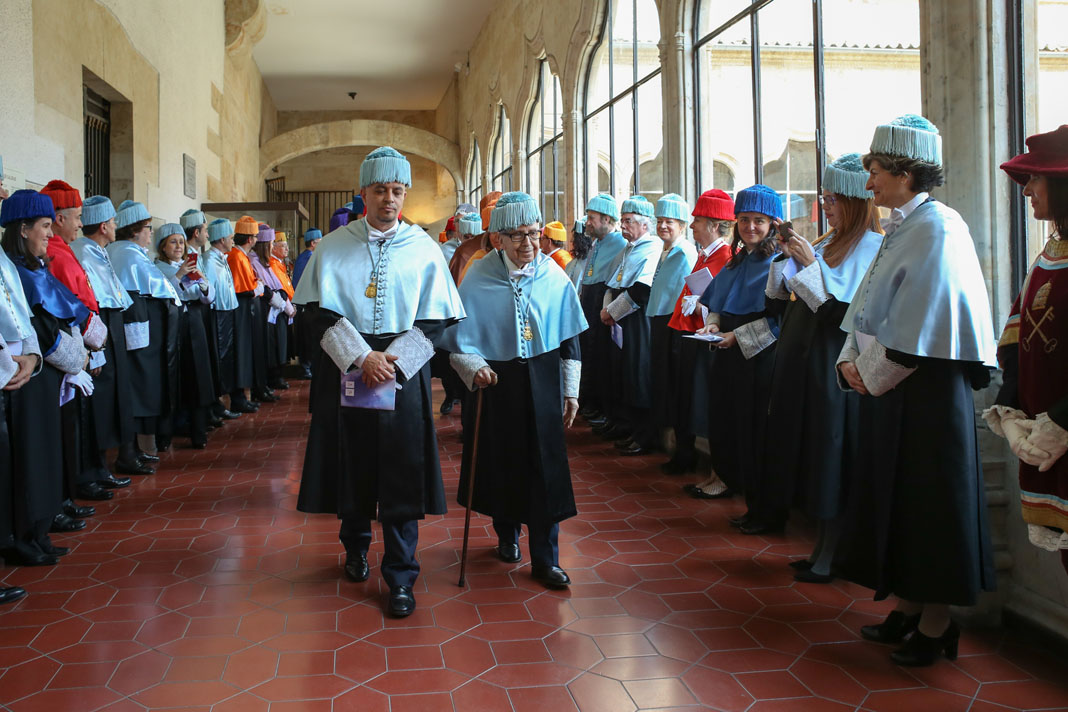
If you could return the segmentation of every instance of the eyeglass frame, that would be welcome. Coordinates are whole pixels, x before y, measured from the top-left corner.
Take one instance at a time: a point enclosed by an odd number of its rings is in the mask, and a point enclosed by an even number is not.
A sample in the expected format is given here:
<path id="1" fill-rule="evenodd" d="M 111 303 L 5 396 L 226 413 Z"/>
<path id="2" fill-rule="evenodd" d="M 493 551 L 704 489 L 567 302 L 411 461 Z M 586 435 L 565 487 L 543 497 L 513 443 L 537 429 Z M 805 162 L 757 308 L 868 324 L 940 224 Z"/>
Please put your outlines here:
<path id="1" fill-rule="evenodd" d="M 528 241 L 533 244 L 537 245 L 543 235 L 543 229 L 539 229 L 523 233 L 513 232 L 504 232 L 502 231 L 498 233 L 501 237 L 505 237 L 509 239 L 513 245 L 521 245 L 524 241 Z"/>

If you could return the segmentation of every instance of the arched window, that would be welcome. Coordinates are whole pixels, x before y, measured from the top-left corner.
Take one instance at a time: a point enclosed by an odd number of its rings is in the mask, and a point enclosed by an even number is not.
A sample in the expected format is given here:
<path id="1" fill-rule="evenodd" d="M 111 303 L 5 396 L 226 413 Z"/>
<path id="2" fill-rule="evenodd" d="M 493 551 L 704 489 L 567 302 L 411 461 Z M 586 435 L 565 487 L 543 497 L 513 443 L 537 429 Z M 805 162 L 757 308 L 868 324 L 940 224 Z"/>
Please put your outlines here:
<path id="1" fill-rule="evenodd" d="M 491 180 L 492 190 L 497 190 L 505 192 L 513 191 L 511 158 L 512 140 L 509 120 L 501 103 L 498 107 L 498 118 L 496 130 L 492 144 L 491 165 Z"/>
<path id="2" fill-rule="evenodd" d="M 477 139 L 474 138 L 471 159 L 469 164 L 467 182 L 468 189 L 467 193 L 468 201 L 474 205 L 478 205 L 482 196 L 482 167 L 480 151 L 478 145 Z"/>
<path id="3" fill-rule="evenodd" d="M 844 153 L 867 151 L 875 126 L 905 112 L 921 113 L 919 46 L 919 0 L 707 0 L 698 0 L 695 11 L 696 98 L 694 102 L 697 180 L 700 191 L 718 187 L 731 193 L 760 181 L 780 193 L 785 213 L 800 234 L 812 240 L 825 230 L 816 199 L 825 165 Z M 879 97 L 893 97 L 891 115 Z M 726 154 L 732 157 L 729 172 L 719 158 Z"/>
<path id="4" fill-rule="evenodd" d="M 607 0 L 607 11 L 598 46 L 588 67 L 584 114 L 584 174 L 587 198 L 599 192 L 609 192 L 619 200 L 634 194 L 642 194 L 654 201 L 663 194 L 663 110 L 659 55 L 660 26 L 657 6 L 654 0 Z"/>
<path id="5" fill-rule="evenodd" d="M 550 222 L 562 218 L 564 189 L 563 177 L 558 167 L 563 156 L 562 99 L 559 80 L 550 70 L 547 60 L 541 60 L 539 67 L 539 81 L 536 99 L 531 109 L 526 135 L 527 169 L 526 182 L 527 190 L 540 204 L 544 222 Z"/>

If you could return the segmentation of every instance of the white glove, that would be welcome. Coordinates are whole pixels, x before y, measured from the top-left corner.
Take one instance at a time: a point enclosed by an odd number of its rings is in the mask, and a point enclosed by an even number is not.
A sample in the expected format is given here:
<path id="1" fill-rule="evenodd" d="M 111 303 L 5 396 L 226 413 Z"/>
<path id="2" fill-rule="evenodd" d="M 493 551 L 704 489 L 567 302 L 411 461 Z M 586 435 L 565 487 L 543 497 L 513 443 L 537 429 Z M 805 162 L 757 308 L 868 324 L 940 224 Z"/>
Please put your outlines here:
<path id="1" fill-rule="evenodd" d="M 1041 413 L 1036 417 L 1034 426 L 1025 443 L 1035 451 L 1046 453 L 1046 457 L 1036 464 L 1041 472 L 1047 472 L 1053 465 L 1068 449 L 1068 432 L 1049 418 L 1048 413 Z"/>
<path id="2" fill-rule="evenodd" d="M 680 311 L 683 316 L 691 316 L 697 308 L 700 299 L 700 295 L 688 295 L 683 297 Z"/>
<path id="3" fill-rule="evenodd" d="M 286 302 L 285 298 L 284 298 L 279 291 L 275 291 L 272 295 L 269 303 L 271 307 L 281 312 L 284 309 Z"/>
<path id="4" fill-rule="evenodd" d="M 264 291 L 264 286 L 261 282 L 257 282 L 257 284 L 254 290 L 254 296 L 259 297 L 263 295 Z"/>
<path id="5" fill-rule="evenodd" d="M 79 390 L 83 396 L 87 397 L 92 395 L 95 388 L 92 377 L 86 371 L 82 370 L 76 374 L 68 377 L 68 382 Z"/>
<path id="6" fill-rule="evenodd" d="M 1028 441 L 1037 421 L 1025 418 L 1002 419 L 1001 427 L 1013 453 L 1022 461 L 1037 467 L 1051 455 L 1047 451 L 1038 449 Z"/>
<path id="7" fill-rule="evenodd" d="M 1003 420 L 1021 419 L 1026 419 L 1027 415 L 1023 411 L 1003 405 L 995 405 L 988 408 L 982 412 L 982 417 L 991 431 L 996 435 L 1000 437 L 1006 437 L 1002 427 Z"/>
<path id="8" fill-rule="evenodd" d="M 295 314 L 295 307 L 291 302 L 287 300 L 285 306 L 283 310 L 287 317 L 292 318 Z"/>

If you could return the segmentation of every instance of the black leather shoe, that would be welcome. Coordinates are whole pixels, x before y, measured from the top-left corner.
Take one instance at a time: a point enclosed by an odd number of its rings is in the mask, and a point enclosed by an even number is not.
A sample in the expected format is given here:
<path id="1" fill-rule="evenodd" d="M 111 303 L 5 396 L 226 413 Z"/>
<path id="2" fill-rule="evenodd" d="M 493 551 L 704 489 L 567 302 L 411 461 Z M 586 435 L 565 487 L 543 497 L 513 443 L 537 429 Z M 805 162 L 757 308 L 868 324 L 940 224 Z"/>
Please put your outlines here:
<path id="1" fill-rule="evenodd" d="M 160 462 L 160 456 L 138 451 L 138 459 L 142 461 L 154 464 Z"/>
<path id="2" fill-rule="evenodd" d="M 749 535 L 775 535 L 784 533 L 785 529 L 785 522 L 777 522 L 769 523 L 758 521 L 751 521 L 737 528 L 742 534 Z"/>
<path id="3" fill-rule="evenodd" d="M 224 425 L 224 420 L 219 417 L 212 416 L 209 420 L 208 427 L 212 429 L 218 428 Z"/>
<path id="4" fill-rule="evenodd" d="M 46 555 L 58 558 L 69 554 L 70 550 L 68 547 L 57 547 L 49 542 L 45 543 L 40 543 L 39 541 L 38 545 L 43 552 Z"/>
<path id="5" fill-rule="evenodd" d="M 608 419 L 605 416 L 599 415 L 597 416 L 586 419 L 587 424 L 594 428 L 599 427 L 603 427 L 608 423 Z"/>
<path id="6" fill-rule="evenodd" d="M 631 434 L 630 430 L 617 426 L 613 426 L 599 432 L 595 431 L 598 436 L 605 440 L 614 441 L 629 438 Z"/>
<path id="7" fill-rule="evenodd" d="M 638 443 L 632 441 L 630 445 L 624 448 L 619 449 L 619 453 L 623 455 L 632 456 L 646 455 L 652 452 L 652 448 L 645 447 Z"/>
<path id="8" fill-rule="evenodd" d="M 55 533 L 64 533 L 78 531 L 86 527 L 86 523 L 82 520 L 73 518 L 61 512 L 54 517 L 50 526 L 50 532 Z"/>
<path id="9" fill-rule="evenodd" d="M 613 444 L 614 447 L 621 450 L 629 448 L 636 443 L 631 437 L 627 437 L 616 441 Z"/>
<path id="10" fill-rule="evenodd" d="M 302 380 L 310 380 L 313 378 L 313 374 L 309 366 L 302 366 L 302 371 L 299 377 Z"/>
<path id="11" fill-rule="evenodd" d="M 707 500 L 724 499 L 733 497 L 734 493 L 729 488 L 718 494 L 710 494 L 703 491 L 696 484 L 687 484 L 682 488 L 685 493 L 694 498 Z"/>
<path id="12" fill-rule="evenodd" d="M 195 438 L 191 439 L 191 448 L 193 449 L 201 450 L 206 449 L 208 442 L 206 438 Z"/>
<path id="13" fill-rule="evenodd" d="M 366 581 L 369 577 L 369 567 L 366 555 L 359 555 L 355 556 L 347 556 L 344 568 L 344 573 L 349 580 L 357 583 Z"/>
<path id="14" fill-rule="evenodd" d="M 239 415 L 243 413 L 251 414 L 258 412 L 258 407 L 249 401 L 246 401 L 231 405 L 231 411 Z"/>
<path id="15" fill-rule="evenodd" d="M 137 461 L 133 463 L 128 463 L 117 460 L 114 466 L 115 471 L 124 475 L 147 475 L 154 474 L 155 470 L 148 462 Z M 129 478 L 114 478 L 119 481 L 128 479 Z"/>
<path id="16" fill-rule="evenodd" d="M 882 623 L 864 626 L 860 629 L 862 637 L 870 641 L 891 644 L 897 644 L 904 640 L 908 635 L 916 630 L 920 619 L 920 614 L 908 615 L 900 611 L 894 609 Z"/>
<path id="17" fill-rule="evenodd" d="M 82 506 L 78 505 L 68 498 L 63 503 L 63 513 L 69 517 L 76 519 L 82 519 L 93 516 L 97 513 L 93 506 Z"/>
<path id="18" fill-rule="evenodd" d="M 570 585 L 571 581 L 565 571 L 557 566 L 545 567 L 533 567 L 531 572 L 534 579 L 550 589 L 565 589 Z"/>
<path id="19" fill-rule="evenodd" d="M 457 401 L 454 399 L 446 398 L 442 403 L 438 410 L 441 415 L 446 415 L 451 413 Z"/>
<path id="20" fill-rule="evenodd" d="M 7 565 L 18 566 L 49 566 L 58 564 L 59 560 L 57 556 L 44 553 L 43 551 L 37 551 L 31 553 L 15 548 L 11 548 L 3 551 L 3 557 Z"/>
<path id="21" fill-rule="evenodd" d="M 917 629 L 902 648 L 891 653 L 891 659 L 898 665 L 914 667 L 930 666 L 944 653 L 948 660 L 957 660 L 960 630 L 955 622 L 951 621 L 946 630 L 941 636 L 934 638 L 928 637 Z"/>
<path id="22" fill-rule="evenodd" d="M 522 558 L 521 552 L 518 544 L 498 544 L 495 550 L 497 556 L 503 563 L 514 564 L 520 562 Z"/>
<path id="23" fill-rule="evenodd" d="M 807 571 L 811 569 L 814 563 L 806 559 L 799 559 L 789 562 L 788 566 L 796 571 Z"/>
<path id="24" fill-rule="evenodd" d="M 270 386 L 271 389 L 282 390 L 287 390 L 291 387 L 283 378 L 278 378 L 271 381 Z"/>
<path id="25" fill-rule="evenodd" d="M 601 414 L 595 409 L 589 406 L 584 406 L 580 408 L 578 413 L 579 417 L 587 420 L 592 417 L 599 417 Z"/>
<path id="26" fill-rule="evenodd" d="M 748 511 L 744 514 L 734 517 L 728 518 L 728 524 L 732 527 L 739 528 L 749 523 L 752 518 Z"/>
<path id="27" fill-rule="evenodd" d="M 388 608 L 388 612 L 394 617 L 400 618 L 409 616 L 416 609 L 416 602 L 410 586 L 398 586 L 390 590 Z"/>
<path id="28" fill-rule="evenodd" d="M 0 588 L 0 604 L 11 603 L 25 596 L 26 592 L 22 587 L 11 587 L 9 588 Z"/>
<path id="29" fill-rule="evenodd" d="M 810 569 L 797 571 L 794 575 L 794 579 L 799 582 L 818 584 L 826 584 L 834 581 L 835 577 L 831 575 L 816 573 Z"/>
<path id="30" fill-rule="evenodd" d="M 252 400 L 255 401 L 271 403 L 279 401 L 281 396 L 266 391 L 253 393 Z"/>
<path id="31" fill-rule="evenodd" d="M 117 489 L 124 488 L 130 485 L 132 481 L 129 477 L 116 477 L 113 473 L 108 473 L 107 477 L 96 481 L 102 487 L 108 489 Z"/>
<path id="32" fill-rule="evenodd" d="M 172 438 L 168 437 L 163 437 L 157 436 L 155 440 L 156 442 L 157 452 L 161 453 L 170 450 L 172 443 Z M 158 455 L 156 460 L 158 463 Z"/>
<path id="33" fill-rule="evenodd" d="M 241 413 L 232 411 L 233 410 L 225 409 L 218 415 L 223 421 L 228 420 L 233 420 L 241 417 Z"/>
<path id="34" fill-rule="evenodd" d="M 111 491 L 102 487 L 95 482 L 78 485 L 76 492 L 76 496 L 80 499 L 95 501 L 104 501 L 112 499 L 114 495 Z"/>
<path id="35" fill-rule="evenodd" d="M 603 433 L 615 428 L 615 424 L 606 418 L 598 422 L 592 424 L 591 430 L 596 434 L 600 436 Z"/>

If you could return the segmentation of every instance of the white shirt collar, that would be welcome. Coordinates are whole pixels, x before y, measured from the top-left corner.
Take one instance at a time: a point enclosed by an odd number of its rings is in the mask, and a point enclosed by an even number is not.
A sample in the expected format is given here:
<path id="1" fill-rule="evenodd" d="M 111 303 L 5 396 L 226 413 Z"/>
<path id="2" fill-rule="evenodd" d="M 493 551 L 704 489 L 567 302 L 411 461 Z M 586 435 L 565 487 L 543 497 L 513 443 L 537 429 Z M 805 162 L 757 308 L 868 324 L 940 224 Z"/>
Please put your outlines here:
<path id="1" fill-rule="evenodd" d="M 721 238 L 715 238 L 707 247 L 699 248 L 698 252 L 701 257 L 706 258 L 710 256 L 720 248 L 726 246 L 725 241 Z"/>
<path id="2" fill-rule="evenodd" d="M 524 276 L 533 276 L 537 260 L 536 254 L 535 259 L 523 267 L 519 267 L 510 259 L 505 251 L 501 249 L 500 253 L 509 272 L 510 278 L 517 281 Z"/>
<path id="3" fill-rule="evenodd" d="M 910 201 L 899 207 L 891 210 L 891 216 L 895 213 L 900 213 L 902 222 L 906 218 L 917 208 L 929 198 L 929 194 L 925 192 L 920 192 L 913 197 Z"/>
<path id="4" fill-rule="evenodd" d="M 368 222 L 368 241 L 377 241 L 391 239 L 397 235 L 401 223 L 397 221 L 394 226 L 384 232 L 380 231 L 373 227 Z"/>

